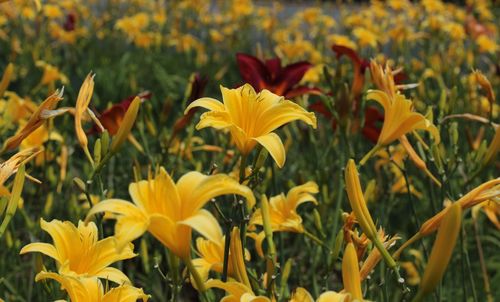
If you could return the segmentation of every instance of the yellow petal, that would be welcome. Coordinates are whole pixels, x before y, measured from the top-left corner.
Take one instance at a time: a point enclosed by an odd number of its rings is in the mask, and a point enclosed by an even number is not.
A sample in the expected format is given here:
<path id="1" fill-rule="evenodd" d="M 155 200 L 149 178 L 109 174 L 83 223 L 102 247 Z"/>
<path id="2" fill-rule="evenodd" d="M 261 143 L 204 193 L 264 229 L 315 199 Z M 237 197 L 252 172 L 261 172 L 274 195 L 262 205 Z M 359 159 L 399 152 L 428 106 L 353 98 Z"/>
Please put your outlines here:
<path id="1" fill-rule="evenodd" d="M 243 294 L 248 293 L 252 293 L 253 295 L 253 291 L 248 287 L 241 283 L 237 282 L 223 282 L 219 280 L 215 279 L 211 279 L 206 282 L 205 283 L 206 288 L 212 288 L 214 287 L 219 288 L 224 290 L 231 295 L 239 299 Z"/>
<path id="2" fill-rule="evenodd" d="M 339 293 L 332 291 L 327 291 L 319 296 L 316 302 L 347 302 L 351 301 L 351 295 L 347 293 Z"/>
<path id="3" fill-rule="evenodd" d="M 184 205 L 183 214 L 186 217 L 195 213 L 205 205 L 210 200 L 221 195 L 234 194 L 240 195 L 246 198 L 249 205 L 251 208 L 255 203 L 255 198 L 251 189 L 243 185 L 239 184 L 236 180 L 225 174 L 220 174 L 209 176 L 205 176 L 198 172 L 190 172 L 189 178 L 197 178 L 197 186 L 192 185 L 188 187 L 179 184 L 185 182 L 187 178 L 184 178 L 187 174 L 180 179 L 178 188 L 180 196 L 183 196 Z"/>
<path id="4" fill-rule="evenodd" d="M 194 101 L 185 109 L 184 114 L 187 114 L 192 108 L 197 107 L 201 107 L 207 109 L 211 111 L 224 111 L 225 109 L 224 105 L 222 103 L 215 99 L 207 97 L 203 97 Z"/>
<path id="5" fill-rule="evenodd" d="M 53 245 L 46 243 L 32 243 L 25 246 L 21 249 L 20 254 L 23 254 L 33 252 L 39 252 L 48 256 L 54 259 L 59 262 L 62 262 L 59 258 L 58 253 L 56 249 Z"/>
<path id="6" fill-rule="evenodd" d="M 121 271 L 116 268 L 110 267 L 106 267 L 95 274 L 94 276 L 97 277 L 114 282 L 118 284 L 129 284 L 131 283 L 128 277 Z"/>
<path id="7" fill-rule="evenodd" d="M 314 302 L 314 300 L 310 293 L 305 289 L 301 287 L 298 287 L 293 294 L 289 302 Z"/>
<path id="8" fill-rule="evenodd" d="M 199 123 L 196 125 L 196 129 L 199 130 L 208 127 L 212 127 L 216 129 L 223 129 L 231 126 L 231 119 L 228 113 L 226 112 L 212 111 L 210 112 L 206 112 L 201 115 Z"/>
<path id="9" fill-rule="evenodd" d="M 123 285 L 112 289 L 103 296 L 102 302 L 129 302 L 136 301 L 140 299 L 144 302 L 149 300 L 149 296 L 144 293 L 143 290 L 129 285 Z"/>
<path id="10" fill-rule="evenodd" d="M 282 142 L 280 138 L 276 133 L 270 133 L 265 135 L 254 138 L 257 142 L 263 146 L 270 154 L 273 158 L 279 168 L 282 168 L 286 160 L 286 156 L 285 149 Z"/>
<path id="11" fill-rule="evenodd" d="M 222 231 L 220 225 L 212 214 L 208 210 L 201 209 L 198 213 L 178 223 L 186 225 L 199 232 L 203 236 L 209 240 L 217 244 L 223 243 L 222 237 L 223 237 Z"/>
<path id="12" fill-rule="evenodd" d="M 260 116 L 255 118 L 259 121 L 256 127 L 255 133 L 260 134 L 266 134 L 273 131 L 287 123 L 298 120 L 302 121 L 316 129 L 317 125 L 317 120 L 315 114 L 311 112 L 306 111 L 304 108 L 297 104 L 288 100 L 282 100 L 281 102 L 265 111 Z"/>

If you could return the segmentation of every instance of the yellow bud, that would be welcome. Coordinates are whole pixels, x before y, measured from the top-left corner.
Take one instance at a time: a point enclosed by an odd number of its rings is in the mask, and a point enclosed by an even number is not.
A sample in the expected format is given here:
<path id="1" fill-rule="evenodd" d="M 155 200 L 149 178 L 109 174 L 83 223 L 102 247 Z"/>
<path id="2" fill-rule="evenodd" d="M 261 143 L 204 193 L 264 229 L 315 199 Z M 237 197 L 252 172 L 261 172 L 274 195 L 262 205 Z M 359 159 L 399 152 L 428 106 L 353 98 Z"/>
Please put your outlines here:
<path id="1" fill-rule="evenodd" d="M 84 181 L 77 177 L 73 178 L 73 180 L 74 183 L 78 188 L 81 192 L 85 193 L 86 191 L 86 186 L 84 182 Z"/>
<path id="2" fill-rule="evenodd" d="M 14 67 L 12 63 L 9 63 L 6 68 L 3 75 L 1 80 L 0 81 L 0 97 L 2 97 L 10 82 L 14 69 Z"/>
<path id="3" fill-rule="evenodd" d="M 358 300 L 362 301 L 361 281 L 360 280 L 358 260 L 357 256 L 356 251 L 352 243 L 348 243 L 345 250 L 342 263 L 342 278 L 345 290 L 352 295 L 353 300 Z"/>
<path id="4" fill-rule="evenodd" d="M 422 300 L 424 296 L 432 292 L 438 285 L 444 274 L 452 255 L 453 250 L 460 230 L 462 213 L 462 209 L 459 203 L 457 202 L 449 208 L 439 228 L 436 239 L 434 244 L 421 282 L 419 291 L 415 300 L 418 301 Z"/>
<path id="5" fill-rule="evenodd" d="M 366 204 L 361 187 L 356 166 L 354 160 L 350 159 L 346 167 L 345 174 L 345 180 L 348 197 L 352 210 L 353 210 L 357 220 L 363 231 L 370 239 L 375 238 L 377 234 L 377 231 L 370 214 L 367 208 Z"/>
<path id="6" fill-rule="evenodd" d="M 110 149 L 112 153 L 116 153 L 129 135 L 136 119 L 141 101 L 139 97 L 135 97 L 128 109 L 121 124 L 119 129 L 118 129 L 117 133 L 113 138 Z"/>
<path id="7" fill-rule="evenodd" d="M 230 244 L 230 260 L 232 263 L 232 267 L 234 271 L 234 274 L 237 280 L 245 285 L 249 288 L 251 288 L 250 282 L 247 274 L 244 260 L 243 255 L 243 249 L 239 230 L 236 226 L 232 231 L 231 235 Z"/>

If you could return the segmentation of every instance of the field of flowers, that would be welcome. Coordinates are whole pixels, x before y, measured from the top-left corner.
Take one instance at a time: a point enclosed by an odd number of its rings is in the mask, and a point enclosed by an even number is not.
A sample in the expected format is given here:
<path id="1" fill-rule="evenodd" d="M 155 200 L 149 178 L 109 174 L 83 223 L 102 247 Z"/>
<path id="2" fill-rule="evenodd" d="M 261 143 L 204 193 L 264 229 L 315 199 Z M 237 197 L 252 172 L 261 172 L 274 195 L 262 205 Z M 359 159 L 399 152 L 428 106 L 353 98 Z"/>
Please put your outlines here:
<path id="1" fill-rule="evenodd" d="M 292 301 L 296 302 L 375 301 L 500 301 L 500 159 L 500 107 L 496 98 L 500 85 L 500 8 L 498 1 L 468 0 L 459 5 L 433 0 L 395 0 L 352 3 L 308 1 L 194 0 L 161 1 L 157 0 L 0 0 L 0 301 L 204 301 Z"/>

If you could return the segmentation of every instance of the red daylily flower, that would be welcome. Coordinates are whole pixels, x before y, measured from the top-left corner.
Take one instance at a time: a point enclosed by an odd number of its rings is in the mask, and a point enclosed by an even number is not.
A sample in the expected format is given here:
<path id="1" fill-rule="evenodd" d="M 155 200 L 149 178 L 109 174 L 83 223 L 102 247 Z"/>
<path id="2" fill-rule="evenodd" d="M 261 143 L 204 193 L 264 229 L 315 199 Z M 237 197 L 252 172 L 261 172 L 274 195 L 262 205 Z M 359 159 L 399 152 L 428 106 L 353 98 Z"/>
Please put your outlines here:
<path id="1" fill-rule="evenodd" d="M 352 62 L 354 66 L 354 77 L 351 88 L 351 93 L 354 100 L 357 100 L 361 94 L 363 86 L 364 86 L 365 78 L 364 74 L 366 69 L 370 66 L 370 62 L 366 59 L 360 58 L 356 51 L 348 47 L 334 44 L 331 49 L 336 53 L 337 60 L 338 58 L 339 60 L 342 55 L 346 55 Z"/>
<path id="2" fill-rule="evenodd" d="M 319 89 L 298 85 L 305 74 L 313 65 L 305 61 L 298 62 L 282 67 L 280 58 L 269 59 L 264 62 L 253 56 L 241 53 L 238 53 L 236 56 L 240 74 L 243 80 L 251 85 L 257 92 L 266 89 L 278 95 L 290 98 L 305 94 L 320 94 Z"/>
<path id="3" fill-rule="evenodd" d="M 110 135 L 115 135 L 119 128 L 126 112 L 128 108 L 136 96 L 130 96 L 106 110 L 98 116 L 98 118 L 104 128 L 108 131 Z M 152 93 L 146 91 L 136 95 L 141 98 L 141 102 L 152 97 Z M 90 134 L 100 133 L 100 129 L 96 125 L 89 131 L 89 135 Z"/>

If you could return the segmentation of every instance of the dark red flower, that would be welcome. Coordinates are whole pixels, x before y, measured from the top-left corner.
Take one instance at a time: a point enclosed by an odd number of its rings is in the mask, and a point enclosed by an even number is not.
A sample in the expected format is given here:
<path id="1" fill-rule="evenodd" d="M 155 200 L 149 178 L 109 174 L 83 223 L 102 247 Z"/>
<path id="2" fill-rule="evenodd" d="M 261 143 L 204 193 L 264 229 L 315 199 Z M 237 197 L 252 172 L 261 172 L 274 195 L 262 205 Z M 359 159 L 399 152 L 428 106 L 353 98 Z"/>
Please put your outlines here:
<path id="1" fill-rule="evenodd" d="M 334 108 L 338 114 L 341 120 L 349 117 L 351 112 L 354 120 L 351 124 L 351 131 L 355 133 L 359 130 L 360 122 L 359 113 L 360 109 L 359 106 L 360 98 L 363 88 L 365 80 L 365 72 L 369 65 L 369 61 L 360 57 L 353 49 L 339 45 L 333 45 L 332 49 L 336 54 L 337 59 L 345 55 L 352 61 L 354 70 L 354 77 L 352 81 L 351 88 L 350 97 L 343 95 L 337 96 L 340 98 L 336 103 L 336 108 Z M 377 108 L 372 106 L 367 106 L 364 111 L 365 119 L 364 125 L 361 130 L 361 134 L 374 143 L 376 143 L 380 134 L 381 128 L 384 118 L 383 114 L 379 112 Z M 319 101 L 309 106 L 310 109 L 321 114 L 326 118 L 331 121 L 332 127 L 335 130 L 337 126 L 337 121 L 333 115 L 323 102 Z M 328 93 L 328 95 L 333 95 L 333 93 Z"/>
<path id="2" fill-rule="evenodd" d="M 116 134 L 120 126 L 124 116 L 128 108 L 136 96 L 134 95 L 128 97 L 120 102 L 114 105 L 97 116 L 103 127 L 108 131 L 110 135 Z M 153 93 L 146 91 L 136 95 L 143 100 L 150 99 Z M 100 129 L 95 125 L 88 133 L 91 134 L 99 133 Z"/>
<path id="3" fill-rule="evenodd" d="M 72 12 L 71 12 L 66 16 L 66 20 L 63 26 L 64 30 L 69 32 L 75 30 L 76 18 L 76 14 Z"/>
<path id="4" fill-rule="evenodd" d="M 266 89 L 278 95 L 290 98 L 305 94 L 320 94 L 319 89 L 298 85 L 307 71 L 313 66 L 305 61 L 298 62 L 282 67 L 280 59 L 278 58 L 269 59 L 264 62 L 253 56 L 241 53 L 238 53 L 236 56 L 240 74 L 243 80 L 251 85 L 257 92 Z"/>

